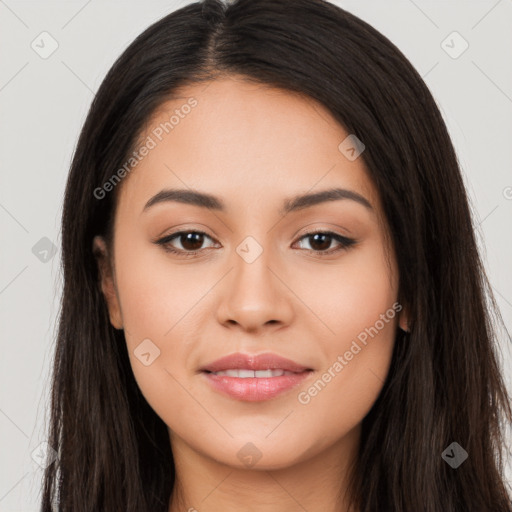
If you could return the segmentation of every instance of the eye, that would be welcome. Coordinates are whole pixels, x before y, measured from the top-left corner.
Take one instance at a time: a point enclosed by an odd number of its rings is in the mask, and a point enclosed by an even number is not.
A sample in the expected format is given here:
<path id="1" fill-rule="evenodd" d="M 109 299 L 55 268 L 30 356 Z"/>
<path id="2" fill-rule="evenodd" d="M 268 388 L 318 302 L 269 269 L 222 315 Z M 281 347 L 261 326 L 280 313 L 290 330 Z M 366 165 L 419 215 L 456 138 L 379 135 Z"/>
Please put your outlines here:
<path id="1" fill-rule="evenodd" d="M 205 239 L 214 240 L 205 233 L 200 231 L 180 231 L 162 238 L 154 242 L 155 243 L 162 246 L 166 252 L 177 254 L 184 257 L 190 257 L 194 256 L 200 252 Z M 330 231 L 316 231 L 305 234 L 297 241 L 309 240 L 310 248 L 304 249 L 319 256 L 329 255 L 348 248 L 357 243 L 357 241 Z M 173 245 L 173 241 L 179 241 L 181 248 L 178 248 Z M 332 242 L 335 242 L 339 245 L 333 249 L 331 247 Z"/>
<path id="2" fill-rule="evenodd" d="M 356 240 L 346 237 L 330 231 L 320 231 L 311 232 L 304 235 L 299 239 L 299 243 L 302 240 L 309 240 L 310 249 L 306 248 L 309 251 L 321 256 L 336 253 L 349 247 L 355 244 Z M 338 247 L 333 248 L 330 249 L 332 241 L 338 243 Z"/>
<path id="3" fill-rule="evenodd" d="M 205 238 L 212 240 L 206 233 L 199 231 L 181 231 L 165 237 L 155 242 L 157 244 L 162 246 L 168 252 L 182 255 L 185 257 L 193 256 L 199 252 L 203 243 Z M 176 248 L 170 243 L 176 240 L 180 241 L 182 248 Z"/>

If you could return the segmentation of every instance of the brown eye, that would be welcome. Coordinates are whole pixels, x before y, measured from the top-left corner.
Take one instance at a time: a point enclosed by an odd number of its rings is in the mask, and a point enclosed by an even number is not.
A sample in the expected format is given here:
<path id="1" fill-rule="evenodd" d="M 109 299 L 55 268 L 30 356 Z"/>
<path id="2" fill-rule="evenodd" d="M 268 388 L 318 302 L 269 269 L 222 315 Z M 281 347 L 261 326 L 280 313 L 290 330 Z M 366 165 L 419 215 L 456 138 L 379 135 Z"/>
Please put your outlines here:
<path id="1" fill-rule="evenodd" d="M 181 240 L 182 247 L 186 250 L 191 251 L 199 250 L 204 242 L 204 234 L 197 232 L 187 232 L 189 233 L 180 234 L 177 238 Z"/>
<path id="2" fill-rule="evenodd" d="M 203 245 L 206 239 L 214 240 L 205 233 L 200 231 L 182 231 L 166 236 L 154 243 L 163 246 L 165 251 L 185 257 L 189 257 L 194 256 L 205 249 L 213 248 L 212 246 L 203 248 Z M 303 240 L 308 240 L 311 248 L 302 248 L 321 257 L 333 254 L 348 248 L 357 243 L 357 241 L 329 231 L 319 231 L 306 234 L 299 239 L 299 242 Z M 333 242 L 337 243 L 338 247 L 330 248 Z M 177 242 L 182 247 L 176 246 Z"/>
<path id="3" fill-rule="evenodd" d="M 185 256 L 192 256 L 202 250 L 202 247 L 206 239 L 213 240 L 207 234 L 199 231 L 181 231 L 165 237 L 155 242 L 157 244 L 162 246 L 168 252 L 179 254 Z M 176 247 L 176 242 L 179 242 L 180 247 Z"/>
<path id="4" fill-rule="evenodd" d="M 312 235 L 308 235 L 312 249 L 320 251 L 324 251 L 329 249 L 331 245 L 333 239 L 330 235 L 322 233 L 316 233 Z"/>
<path id="5" fill-rule="evenodd" d="M 356 240 L 348 238 L 333 232 L 325 231 L 319 231 L 317 232 L 309 233 L 301 237 L 301 240 L 308 240 L 309 242 L 310 248 L 304 248 L 309 251 L 316 253 L 321 256 L 331 254 L 347 248 L 355 244 Z M 333 241 L 338 243 L 338 248 L 330 249 L 330 248 Z"/>

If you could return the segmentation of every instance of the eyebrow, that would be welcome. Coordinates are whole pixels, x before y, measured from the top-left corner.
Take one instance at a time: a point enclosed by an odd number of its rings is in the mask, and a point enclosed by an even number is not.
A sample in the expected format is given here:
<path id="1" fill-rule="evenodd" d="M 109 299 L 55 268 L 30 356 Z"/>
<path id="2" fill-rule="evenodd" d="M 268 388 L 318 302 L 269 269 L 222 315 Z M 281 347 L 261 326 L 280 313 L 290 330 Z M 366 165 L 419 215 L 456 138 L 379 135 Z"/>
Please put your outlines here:
<path id="1" fill-rule="evenodd" d="M 373 211 L 372 205 L 366 198 L 354 191 L 340 188 L 331 188 L 320 192 L 301 194 L 285 200 L 279 213 L 283 215 L 326 202 L 337 200 L 351 200 L 360 204 L 368 209 Z M 166 202 L 177 202 L 214 210 L 222 212 L 226 212 L 226 204 L 219 198 L 210 194 L 193 190 L 181 189 L 163 189 L 147 201 L 141 213 L 146 211 L 155 204 Z"/>

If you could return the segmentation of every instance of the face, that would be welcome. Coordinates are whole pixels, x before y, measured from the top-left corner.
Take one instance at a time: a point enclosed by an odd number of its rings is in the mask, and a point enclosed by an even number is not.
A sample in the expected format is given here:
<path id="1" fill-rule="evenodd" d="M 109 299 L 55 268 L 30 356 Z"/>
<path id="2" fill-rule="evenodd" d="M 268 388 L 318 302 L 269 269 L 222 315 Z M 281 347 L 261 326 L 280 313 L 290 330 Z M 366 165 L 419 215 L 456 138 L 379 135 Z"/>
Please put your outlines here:
<path id="1" fill-rule="evenodd" d="M 258 468 L 283 468 L 332 448 L 357 429 L 377 398 L 388 370 L 398 322 L 406 323 L 398 301 L 398 276 L 394 252 L 386 243 L 386 228 L 378 195 L 367 174 L 362 157 L 355 158 L 345 131 L 321 104 L 296 94 L 248 82 L 234 76 L 181 89 L 179 98 L 164 104 L 150 121 L 141 139 L 149 150 L 121 183 L 115 218 L 112 273 L 102 266 L 102 284 L 113 327 L 123 328 L 135 378 L 146 400 L 169 428 L 171 442 L 230 466 L 247 466 L 247 455 L 258 457 Z M 318 193 L 339 188 L 328 200 Z M 235 358 L 212 366 L 219 359 L 238 354 Z M 95 238 L 95 245 L 106 250 L 100 238 Z M 293 200 L 302 195 L 312 195 L 309 199 Z M 176 192 L 157 195 L 164 190 Z"/>

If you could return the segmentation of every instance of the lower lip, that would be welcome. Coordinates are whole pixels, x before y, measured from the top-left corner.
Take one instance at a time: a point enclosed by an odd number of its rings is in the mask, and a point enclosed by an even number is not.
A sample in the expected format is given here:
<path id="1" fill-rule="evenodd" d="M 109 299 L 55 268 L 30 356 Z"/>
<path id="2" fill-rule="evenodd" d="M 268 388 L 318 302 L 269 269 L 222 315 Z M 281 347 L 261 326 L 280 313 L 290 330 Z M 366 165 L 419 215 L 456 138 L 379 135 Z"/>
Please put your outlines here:
<path id="1" fill-rule="evenodd" d="M 299 384 L 313 372 L 311 371 L 304 371 L 304 372 L 276 377 L 262 378 L 246 378 L 219 376 L 212 373 L 202 372 L 211 386 L 215 389 L 230 396 L 235 399 L 246 401 L 262 401 L 270 399 L 293 388 Z"/>

